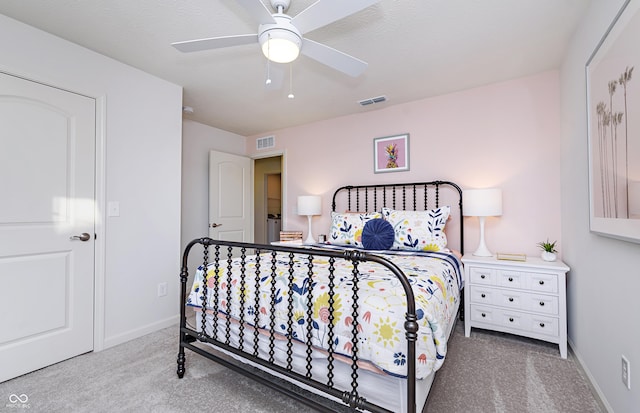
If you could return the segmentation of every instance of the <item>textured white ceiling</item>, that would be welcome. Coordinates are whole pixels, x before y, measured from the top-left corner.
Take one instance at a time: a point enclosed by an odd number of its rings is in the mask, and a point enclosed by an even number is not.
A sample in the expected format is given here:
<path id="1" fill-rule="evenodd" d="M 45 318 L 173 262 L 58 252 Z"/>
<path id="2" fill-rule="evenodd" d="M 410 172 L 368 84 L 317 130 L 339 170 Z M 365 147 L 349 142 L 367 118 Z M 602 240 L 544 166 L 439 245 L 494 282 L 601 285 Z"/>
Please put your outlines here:
<path id="1" fill-rule="evenodd" d="M 232 0 L 1 0 L 0 13 L 41 29 L 184 87 L 184 105 L 194 107 L 194 113 L 185 117 L 222 129 L 246 136 L 329 118 L 356 113 L 537 73 L 559 67 L 567 42 L 591 0 L 384 0 L 358 13 L 304 35 L 368 62 L 369 66 L 362 76 L 353 79 L 304 56 L 294 62 L 292 85 L 295 99 L 289 99 L 289 65 L 272 65 L 271 70 L 282 74 L 282 88 L 275 90 L 265 88 L 266 62 L 257 44 L 186 54 L 181 53 L 170 46 L 171 42 L 218 36 L 257 33 L 257 26 L 245 9 Z M 294 16 L 315 1 L 309 0 L 293 0 L 288 14 Z M 386 94 L 387 103 L 361 107 L 357 101 Z"/>

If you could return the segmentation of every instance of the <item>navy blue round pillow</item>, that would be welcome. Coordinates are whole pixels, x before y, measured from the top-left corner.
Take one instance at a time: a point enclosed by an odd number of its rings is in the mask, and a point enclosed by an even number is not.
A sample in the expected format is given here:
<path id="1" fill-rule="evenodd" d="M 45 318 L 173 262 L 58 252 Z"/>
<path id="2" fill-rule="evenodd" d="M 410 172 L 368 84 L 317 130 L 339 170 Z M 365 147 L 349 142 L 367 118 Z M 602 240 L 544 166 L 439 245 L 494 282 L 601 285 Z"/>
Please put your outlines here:
<path id="1" fill-rule="evenodd" d="M 395 234 L 393 226 L 387 221 L 381 218 L 377 218 L 368 221 L 363 228 L 362 235 L 362 243 L 364 248 L 368 250 L 387 250 L 391 248 L 394 242 Z"/>

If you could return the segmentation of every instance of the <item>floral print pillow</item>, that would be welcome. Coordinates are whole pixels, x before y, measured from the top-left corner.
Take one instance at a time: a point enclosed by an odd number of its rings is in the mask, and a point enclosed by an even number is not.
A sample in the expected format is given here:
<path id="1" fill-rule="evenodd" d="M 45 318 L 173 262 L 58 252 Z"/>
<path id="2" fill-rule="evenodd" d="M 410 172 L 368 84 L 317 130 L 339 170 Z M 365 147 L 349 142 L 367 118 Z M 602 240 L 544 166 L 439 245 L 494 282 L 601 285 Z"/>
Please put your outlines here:
<path id="1" fill-rule="evenodd" d="M 409 211 L 395 210 L 388 208 L 382 208 L 382 212 L 383 218 L 389 222 L 393 226 L 395 233 L 394 243 L 391 249 L 400 250 L 429 251 L 440 251 L 446 248 L 447 240 L 444 230 L 445 226 L 450 214 L 450 206 L 446 206 L 425 211 Z"/>
<path id="2" fill-rule="evenodd" d="M 328 243 L 338 245 L 346 245 L 363 248 L 362 239 L 362 232 L 365 225 L 369 220 L 382 218 L 382 214 L 379 212 L 355 213 L 341 213 L 331 212 L 332 223 L 329 234 Z"/>

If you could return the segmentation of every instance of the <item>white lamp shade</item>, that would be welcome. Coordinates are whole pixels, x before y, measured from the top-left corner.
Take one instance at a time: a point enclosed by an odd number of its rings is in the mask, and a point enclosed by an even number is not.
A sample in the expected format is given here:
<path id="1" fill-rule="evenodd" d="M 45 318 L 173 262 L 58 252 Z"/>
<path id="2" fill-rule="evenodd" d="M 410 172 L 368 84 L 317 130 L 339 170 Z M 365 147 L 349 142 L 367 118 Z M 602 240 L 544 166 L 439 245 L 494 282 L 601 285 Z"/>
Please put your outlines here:
<path id="1" fill-rule="evenodd" d="M 312 216 L 313 215 L 320 215 L 322 210 L 321 205 L 321 197 L 313 195 L 307 195 L 305 196 L 298 196 L 297 203 L 298 215 Z"/>
<path id="2" fill-rule="evenodd" d="M 487 216 L 498 216 L 502 215 L 502 190 L 498 188 L 490 188 L 486 189 L 471 189 L 463 191 L 463 216 L 476 216 L 480 217 Z"/>

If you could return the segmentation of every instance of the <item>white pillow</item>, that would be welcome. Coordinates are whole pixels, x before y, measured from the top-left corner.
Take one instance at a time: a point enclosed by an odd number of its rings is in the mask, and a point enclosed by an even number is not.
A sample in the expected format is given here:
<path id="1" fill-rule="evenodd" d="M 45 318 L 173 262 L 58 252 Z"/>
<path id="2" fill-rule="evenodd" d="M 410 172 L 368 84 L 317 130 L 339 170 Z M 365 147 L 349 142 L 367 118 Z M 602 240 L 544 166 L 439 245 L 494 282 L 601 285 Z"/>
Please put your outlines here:
<path id="1" fill-rule="evenodd" d="M 332 222 L 329 235 L 328 243 L 339 245 L 348 245 L 360 248 L 363 248 L 362 239 L 362 231 L 366 223 L 370 220 L 383 217 L 380 212 L 354 213 L 343 213 L 331 212 Z"/>
<path id="2" fill-rule="evenodd" d="M 390 222 L 394 229 L 395 233 L 395 238 L 392 249 L 401 250 L 428 251 L 440 251 L 445 249 L 447 244 L 447 239 L 444 231 L 446 222 L 450 214 L 450 206 L 445 206 L 440 208 L 424 211 L 409 211 L 395 210 L 388 208 L 382 208 L 382 212 L 383 218 Z"/>

